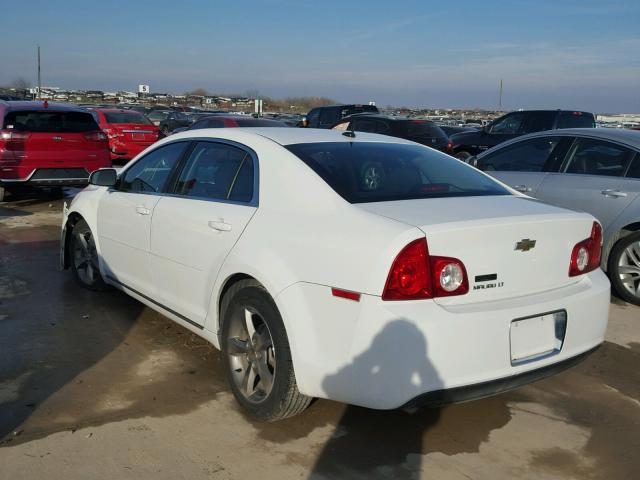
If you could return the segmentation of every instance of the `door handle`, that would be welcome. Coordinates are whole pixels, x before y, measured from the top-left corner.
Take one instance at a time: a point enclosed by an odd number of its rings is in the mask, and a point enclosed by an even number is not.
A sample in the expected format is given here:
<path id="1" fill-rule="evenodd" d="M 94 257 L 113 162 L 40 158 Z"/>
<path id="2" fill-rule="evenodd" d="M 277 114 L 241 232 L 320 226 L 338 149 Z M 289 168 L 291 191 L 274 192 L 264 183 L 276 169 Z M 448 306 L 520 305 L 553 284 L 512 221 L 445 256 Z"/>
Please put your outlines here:
<path id="1" fill-rule="evenodd" d="M 513 187 L 516 190 L 522 193 L 527 193 L 532 191 L 533 190 L 529 187 L 525 185 L 517 185 Z"/>
<path id="2" fill-rule="evenodd" d="M 611 189 L 607 189 L 602 191 L 601 190 L 601 194 L 607 197 L 618 198 L 627 197 L 627 193 L 625 192 L 621 192 L 618 190 Z"/>
<path id="3" fill-rule="evenodd" d="M 150 210 L 145 207 L 141 206 L 137 206 L 139 207 L 136 207 L 136 212 L 141 215 L 148 215 L 151 213 Z"/>
<path id="4" fill-rule="evenodd" d="M 231 231 L 232 229 L 232 225 L 228 223 L 225 223 L 223 219 L 218 221 L 209 221 L 208 223 L 209 227 L 215 230 L 220 231 Z"/>

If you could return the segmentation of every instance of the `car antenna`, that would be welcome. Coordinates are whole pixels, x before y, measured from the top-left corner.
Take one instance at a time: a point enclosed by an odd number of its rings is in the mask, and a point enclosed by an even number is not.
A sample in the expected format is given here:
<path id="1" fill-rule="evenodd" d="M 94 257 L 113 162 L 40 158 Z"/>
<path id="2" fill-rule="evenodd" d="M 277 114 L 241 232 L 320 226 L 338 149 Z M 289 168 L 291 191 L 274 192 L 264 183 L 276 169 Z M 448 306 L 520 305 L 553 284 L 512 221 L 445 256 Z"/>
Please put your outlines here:
<path id="1" fill-rule="evenodd" d="M 346 130 L 341 134 L 343 135 L 350 138 L 355 138 L 355 132 L 352 130 Z"/>

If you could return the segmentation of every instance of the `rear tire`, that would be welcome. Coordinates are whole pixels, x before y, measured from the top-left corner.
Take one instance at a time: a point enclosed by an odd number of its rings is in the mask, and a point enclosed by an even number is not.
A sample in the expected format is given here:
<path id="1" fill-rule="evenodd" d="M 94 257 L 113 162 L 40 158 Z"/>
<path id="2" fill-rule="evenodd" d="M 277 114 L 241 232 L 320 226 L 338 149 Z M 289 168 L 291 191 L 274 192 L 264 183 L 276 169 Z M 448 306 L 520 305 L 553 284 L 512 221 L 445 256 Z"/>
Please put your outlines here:
<path id="1" fill-rule="evenodd" d="M 221 332 L 221 344 L 225 369 L 231 389 L 237 401 L 248 415 L 260 421 L 276 421 L 299 414 L 306 409 L 313 399 L 300 393 L 297 387 L 288 339 L 281 316 L 272 298 L 261 284 L 254 280 L 242 280 L 233 285 L 226 293 L 222 301 L 221 312 L 222 325 Z"/>
<path id="2" fill-rule="evenodd" d="M 612 286 L 616 295 L 628 302 L 636 305 L 640 305 L 640 232 L 634 232 L 618 240 L 611 251 L 608 261 L 608 272 Z"/>
<path id="3" fill-rule="evenodd" d="M 83 218 L 75 224 L 71 233 L 69 249 L 71 269 L 75 279 L 81 286 L 87 289 L 95 291 L 102 291 L 108 288 L 100 272 L 98 255 L 92 233 L 88 225 Z"/>

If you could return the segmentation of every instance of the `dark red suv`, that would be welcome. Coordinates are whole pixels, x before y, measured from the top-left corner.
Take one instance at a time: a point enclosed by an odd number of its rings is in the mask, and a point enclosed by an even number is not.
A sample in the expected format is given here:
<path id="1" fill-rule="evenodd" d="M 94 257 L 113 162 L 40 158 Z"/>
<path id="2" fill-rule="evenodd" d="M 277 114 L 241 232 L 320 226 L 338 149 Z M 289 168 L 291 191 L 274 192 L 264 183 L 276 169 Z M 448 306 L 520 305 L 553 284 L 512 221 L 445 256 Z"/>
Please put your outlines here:
<path id="1" fill-rule="evenodd" d="M 35 101 L 0 101 L 0 201 L 4 199 L 5 192 L 21 185 L 42 186 L 79 186 L 86 185 L 90 173 L 100 168 L 111 166 L 107 137 L 101 130 L 91 114 L 85 110 L 73 105 Z"/>
<path id="2" fill-rule="evenodd" d="M 91 110 L 102 131 L 108 136 L 111 158 L 113 160 L 127 160 L 131 159 L 158 140 L 160 130 L 158 126 L 154 125 L 146 116 L 139 112 L 131 110 L 108 108 L 96 108 Z"/>

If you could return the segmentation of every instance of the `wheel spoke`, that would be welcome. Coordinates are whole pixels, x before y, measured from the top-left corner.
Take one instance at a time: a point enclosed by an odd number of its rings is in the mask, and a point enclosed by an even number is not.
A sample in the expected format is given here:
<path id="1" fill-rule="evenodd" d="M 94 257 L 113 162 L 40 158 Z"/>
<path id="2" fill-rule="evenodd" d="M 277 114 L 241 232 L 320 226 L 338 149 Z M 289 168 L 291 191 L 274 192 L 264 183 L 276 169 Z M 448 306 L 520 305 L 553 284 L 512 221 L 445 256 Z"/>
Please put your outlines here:
<path id="1" fill-rule="evenodd" d="M 629 265 L 620 265 L 619 267 L 618 265 L 618 270 L 621 275 L 623 274 L 627 274 L 631 275 L 636 278 L 640 275 L 640 267 L 633 266 Z"/>
<path id="2" fill-rule="evenodd" d="M 637 242 L 630 245 L 625 249 L 625 253 L 628 259 L 640 268 L 640 243 Z"/>
<path id="3" fill-rule="evenodd" d="M 253 315 L 248 309 L 244 309 L 244 326 L 248 336 L 249 343 L 253 343 L 253 338 L 255 331 L 255 327 L 253 321 Z"/>
<path id="4" fill-rule="evenodd" d="M 229 339 L 228 348 L 228 353 L 233 356 L 244 355 L 248 354 L 248 345 L 247 341 L 240 340 L 238 337 L 234 337 Z"/>
<path id="5" fill-rule="evenodd" d="M 255 392 L 255 385 L 256 375 L 254 370 L 254 366 L 252 363 L 248 363 L 247 368 L 245 369 L 242 387 L 246 396 L 249 397 Z"/>
<path id="6" fill-rule="evenodd" d="M 271 391 L 273 383 L 273 375 L 271 372 L 267 363 L 267 358 L 266 353 L 257 362 L 257 366 L 259 378 L 259 384 L 266 395 Z"/>

